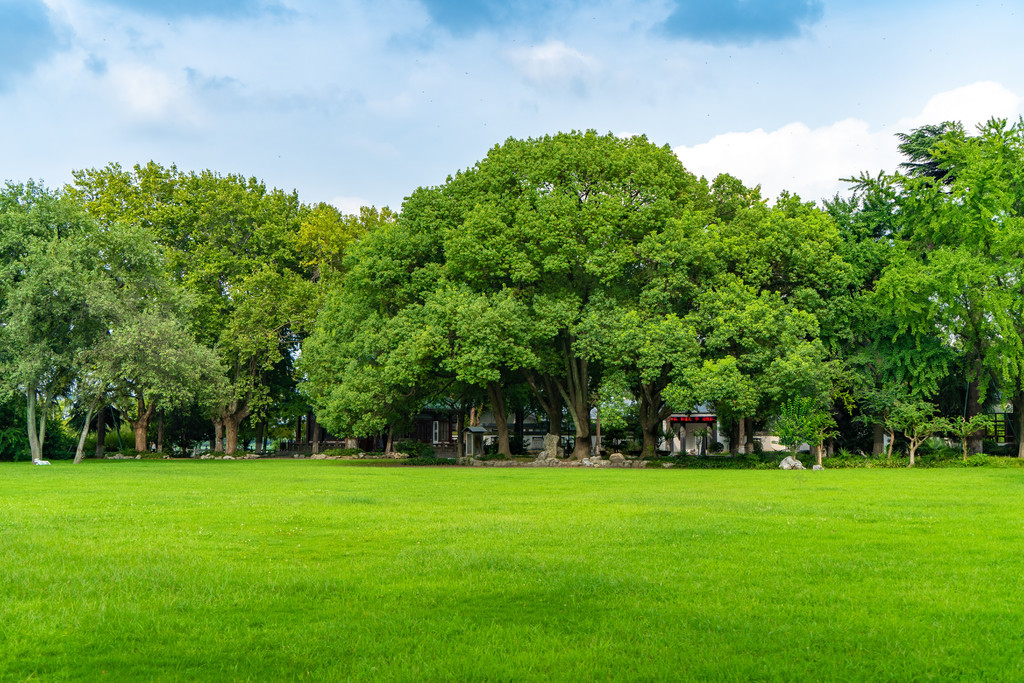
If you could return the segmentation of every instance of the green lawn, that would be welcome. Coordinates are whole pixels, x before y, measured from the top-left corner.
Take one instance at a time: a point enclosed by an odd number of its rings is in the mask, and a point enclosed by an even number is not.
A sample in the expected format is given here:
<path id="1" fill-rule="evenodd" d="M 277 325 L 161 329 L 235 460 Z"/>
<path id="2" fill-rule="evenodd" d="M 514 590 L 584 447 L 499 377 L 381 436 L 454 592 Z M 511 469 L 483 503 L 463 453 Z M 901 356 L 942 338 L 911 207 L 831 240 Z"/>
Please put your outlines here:
<path id="1" fill-rule="evenodd" d="M 40 466 L 0 464 L 0 680 L 93 680 L 456 679 L 720 679 L 735 680 L 1024 679 L 1024 469 L 840 470 L 822 472 L 351 467 L 339 461 L 110 461 Z"/>

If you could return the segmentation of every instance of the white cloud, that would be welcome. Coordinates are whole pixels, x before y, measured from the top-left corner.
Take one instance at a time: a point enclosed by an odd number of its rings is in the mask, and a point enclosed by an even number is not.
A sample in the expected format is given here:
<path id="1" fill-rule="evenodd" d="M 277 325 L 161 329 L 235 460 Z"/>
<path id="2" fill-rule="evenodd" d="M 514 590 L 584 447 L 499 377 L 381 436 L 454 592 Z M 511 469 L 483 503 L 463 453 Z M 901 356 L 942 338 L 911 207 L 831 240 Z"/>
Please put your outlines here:
<path id="1" fill-rule="evenodd" d="M 849 187 L 838 179 L 857 175 L 861 172 L 893 171 L 901 160 L 894 135 L 928 123 L 936 123 L 948 120 L 961 120 L 968 128 L 993 116 L 1014 117 L 1021 113 L 1021 98 L 998 83 L 982 82 L 938 94 L 931 98 L 919 114 L 901 119 L 897 124 L 873 131 L 867 122 L 852 118 L 814 129 L 795 121 L 769 133 L 761 129 L 717 135 L 707 142 L 690 147 L 680 146 L 674 150 L 687 168 L 697 174 L 712 178 L 720 173 L 730 173 L 749 185 L 761 184 L 764 197 L 775 198 L 783 189 L 793 192 L 808 200 L 824 199 L 846 191 Z"/>
<path id="2" fill-rule="evenodd" d="M 867 123 L 854 119 L 847 119 L 829 126 L 813 129 L 800 122 L 792 123 L 769 133 L 762 129 L 718 135 L 707 142 L 690 147 L 678 147 L 674 150 L 690 171 L 711 178 L 723 172 L 736 176 L 749 185 L 761 184 L 764 196 L 774 198 L 783 190 L 797 193 L 805 199 L 812 200 L 829 197 L 845 188 L 839 177 L 849 177 L 863 170 L 876 171 L 893 160 L 895 151 L 887 159 L 886 146 L 894 148 L 894 144 L 882 135 L 871 132 Z"/>
<path id="3" fill-rule="evenodd" d="M 372 202 L 359 197 L 338 196 L 332 199 L 330 203 L 343 213 L 349 215 L 359 215 L 360 209 L 364 206 L 371 206 Z"/>
<path id="4" fill-rule="evenodd" d="M 539 85 L 555 84 L 587 78 L 598 71 L 598 63 L 595 59 L 567 46 L 562 41 L 554 40 L 538 46 L 511 51 L 509 56 L 513 62 L 522 72 L 529 81 Z"/>
<path id="5" fill-rule="evenodd" d="M 198 123 L 194 108 L 190 105 L 191 99 L 185 79 L 172 77 L 162 71 L 148 65 L 118 64 L 110 69 L 107 80 L 117 98 L 126 106 L 129 117 L 136 122 L 144 123 L 173 121 L 179 123 Z"/>
<path id="6" fill-rule="evenodd" d="M 961 121 L 969 132 L 978 124 L 983 123 L 992 117 L 1005 118 L 1014 118 L 1020 115 L 1022 98 L 1009 90 L 1001 84 L 991 81 L 983 81 L 938 94 L 929 99 L 922 112 L 917 116 L 901 120 L 898 125 L 900 130 L 908 130 L 927 124 L 933 124 L 945 121 Z"/>

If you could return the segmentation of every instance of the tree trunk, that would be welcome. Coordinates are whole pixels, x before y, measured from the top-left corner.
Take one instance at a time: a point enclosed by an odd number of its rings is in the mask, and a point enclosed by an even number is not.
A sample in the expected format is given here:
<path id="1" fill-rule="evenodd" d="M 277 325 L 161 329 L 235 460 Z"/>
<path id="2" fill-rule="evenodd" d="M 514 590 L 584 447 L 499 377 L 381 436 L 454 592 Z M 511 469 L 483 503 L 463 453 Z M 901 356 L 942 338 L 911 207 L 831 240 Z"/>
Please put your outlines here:
<path id="1" fill-rule="evenodd" d="M 525 410 L 522 406 L 515 408 L 514 415 L 515 419 L 514 430 L 514 434 L 517 441 L 517 454 L 521 454 L 525 452 L 525 435 L 524 431 L 525 423 Z"/>
<path id="2" fill-rule="evenodd" d="M 887 460 L 891 460 L 893 452 L 895 440 L 895 429 L 888 429 L 889 438 L 889 442 L 887 452 Z"/>
<path id="3" fill-rule="evenodd" d="M 600 411 L 598 406 L 595 410 L 595 448 L 594 446 L 595 455 L 600 456 L 602 451 L 601 432 Z"/>
<path id="4" fill-rule="evenodd" d="M 92 419 L 93 414 L 101 397 L 97 397 L 88 407 L 86 417 L 84 421 L 73 462 L 73 464 L 79 464 L 84 457 L 84 446 Z"/>
<path id="5" fill-rule="evenodd" d="M 105 404 L 98 409 L 96 420 L 96 440 L 95 457 L 98 459 L 103 459 L 105 452 L 106 416 L 107 410 Z"/>
<path id="6" fill-rule="evenodd" d="M 509 434 L 506 408 L 501 385 L 497 382 L 487 382 L 487 390 L 498 433 L 498 454 L 510 458 L 511 454 L 509 440 Z"/>
<path id="7" fill-rule="evenodd" d="M 729 428 L 729 436 L 730 454 L 735 457 L 739 455 L 739 450 L 741 439 L 740 418 L 733 418 Z"/>
<path id="8" fill-rule="evenodd" d="M 385 449 L 385 455 L 391 455 L 393 451 L 393 443 L 394 425 L 390 423 L 388 429 L 388 434 Z"/>
<path id="9" fill-rule="evenodd" d="M 250 410 L 243 399 L 234 398 L 229 404 L 222 406 L 220 413 L 220 418 L 223 423 L 225 443 L 224 444 L 224 453 L 228 455 L 232 455 L 237 451 L 238 445 L 238 435 L 241 424 L 250 414 Z"/>
<path id="10" fill-rule="evenodd" d="M 746 419 L 741 416 L 738 420 L 738 446 L 741 454 L 746 454 Z"/>
<path id="11" fill-rule="evenodd" d="M 641 459 L 656 457 L 659 438 L 658 430 L 663 417 L 661 393 L 653 383 L 640 383 L 639 390 L 640 401 L 638 407 L 639 419 L 643 437 L 643 445 L 641 453 Z"/>
<path id="12" fill-rule="evenodd" d="M 224 446 L 223 441 L 224 425 L 224 421 L 219 417 L 212 420 L 214 427 L 214 440 L 212 449 L 212 452 L 222 452 Z"/>
<path id="13" fill-rule="evenodd" d="M 823 466 L 823 447 L 820 443 L 815 446 L 816 463 L 819 467 Z"/>
<path id="14" fill-rule="evenodd" d="M 587 360 L 575 356 L 572 347 L 572 338 L 563 338 L 562 343 L 566 369 L 566 376 L 564 382 L 558 380 L 557 385 L 564 401 L 568 407 L 575 426 L 575 443 L 571 458 L 578 460 L 589 457 L 591 453 L 591 436 L 589 390 L 589 366 Z"/>
<path id="15" fill-rule="evenodd" d="M 1013 436 L 1017 449 L 1017 457 L 1024 460 L 1024 440 L 1022 432 L 1024 428 L 1024 390 L 1017 388 L 1011 399 L 1013 407 L 1012 413 L 1008 416 L 1001 417 L 1009 423 L 1004 425 L 1008 430 L 1012 428 L 1014 432 Z"/>
<path id="16" fill-rule="evenodd" d="M 465 421 L 465 415 L 463 406 L 460 404 L 456 420 L 456 458 L 460 459 L 464 457 L 465 435 L 464 437 Z"/>
<path id="17" fill-rule="evenodd" d="M 319 423 L 314 418 L 311 420 L 312 430 L 312 453 L 317 454 L 320 452 L 321 430 Z"/>
<path id="18" fill-rule="evenodd" d="M 38 460 L 42 459 L 42 440 L 37 430 L 37 406 L 38 398 L 36 388 L 36 384 L 33 382 L 27 386 L 27 400 L 26 413 L 27 427 L 31 456 L 32 460 Z"/>
<path id="19" fill-rule="evenodd" d="M 268 424 L 265 418 L 258 423 L 257 438 L 257 443 L 256 450 L 261 453 L 266 452 L 266 437 L 268 429 Z"/>
<path id="20" fill-rule="evenodd" d="M 556 382 L 550 375 L 542 375 L 531 372 L 526 372 L 526 378 L 538 401 L 545 413 L 549 423 L 548 433 L 561 439 L 564 403 Z"/>
<path id="21" fill-rule="evenodd" d="M 881 455 L 885 450 L 884 435 L 884 426 L 880 423 L 875 423 L 873 426 L 873 435 L 872 456 L 877 457 Z"/>
<path id="22" fill-rule="evenodd" d="M 129 423 L 132 427 L 134 433 L 135 445 L 135 451 L 144 451 L 148 450 L 147 443 L 148 423 L 155 413 L 157 401 L 153 401 L 149 406 L 146 405 L 144 397 L 140 394 L 136 399 L 138 410 L 138 416 L 136 420 L 129 420 Z"/>
<path id="23" fill-rule="evenodd" d="M 1024 403 L 1022 403 L 1020 408 L 1017 408 L 1018 403 L 1015 403 L 1017 422 L 1017 427 L 1015 437 L 1018 452 L 1017 457 L 1020 459 L 1024 459 Z"/>
<path id="24" fill-rule="evenodd" d="M 965 415 L 966 419 L 970 419 L 982 412 L 983 408 L 980 401 L 979 383 L 977 379 L 969 383 L 967 393 L 967 399 L 965 409 Z M 970 451 L 979 453 L 983 451 L 983 431 L 979 430 L 970 436 L 969 445 Z"/>
<path id="25" fill-rule="evenodd" d="M 225 455 L 234 455 L 237 450 L 238 444 L 238 436 L 241 419 L 238 418 L 237 414 L 229 414 L 223 416 L 224 434 L 225 442 L 224 451 Z"/>
<path id="26" fill-rule="evenodd" d="M 156 450 L 160 453 L 164 453 L 164 410 L 162 407 L 158 413 L 157 438 Z"/>
<path id="27" fill-rule="evenodd" d="M 147 451 L 148 418 L 141 417 L 132 424 L 134 434 L 135 450 L 138 451 Z"/>

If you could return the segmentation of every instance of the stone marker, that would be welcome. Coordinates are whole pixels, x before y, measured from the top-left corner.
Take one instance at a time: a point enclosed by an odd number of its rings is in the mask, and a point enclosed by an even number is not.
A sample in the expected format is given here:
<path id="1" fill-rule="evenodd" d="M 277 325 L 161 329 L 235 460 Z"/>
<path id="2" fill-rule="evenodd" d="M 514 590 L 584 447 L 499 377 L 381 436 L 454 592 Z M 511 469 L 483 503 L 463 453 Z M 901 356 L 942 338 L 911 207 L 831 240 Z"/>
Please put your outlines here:
<path id="1" fill-rule="evenodd" d="M 803 464 L 799 460 L 792 456 L 788 456 L 780 462 L 779 468 L 785 470 L 804 470 L 805 468 Z"/>

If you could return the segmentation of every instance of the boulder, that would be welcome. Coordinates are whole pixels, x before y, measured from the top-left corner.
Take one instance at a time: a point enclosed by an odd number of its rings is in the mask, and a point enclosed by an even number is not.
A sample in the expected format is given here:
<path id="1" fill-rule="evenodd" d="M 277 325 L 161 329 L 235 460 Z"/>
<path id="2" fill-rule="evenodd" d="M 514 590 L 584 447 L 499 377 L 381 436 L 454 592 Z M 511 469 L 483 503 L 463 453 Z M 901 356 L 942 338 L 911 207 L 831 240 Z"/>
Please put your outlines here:
<path id="1" fill-rule="evenodd" d="M 317 453 L 312 455 L 310 459 L 317 460 L 323 460 L 327 459 L 327 458 L 326 454 L 321 453 Z"/>
<path id="2" fill-rule="evenodd" d="M 549 433 L 544 436 L 544 449 L 539 452 L 536 459 L 539 461 L 544 461 L 553 460 L 564 456 L 564 450 L 560 445 L 560 437 Z"/>
<path id="3" fill-rule="evenodd" d="M 801 470 L 805 469 L 804 465 L 799 460 L 792 456 L 788 456 L 780 462 L 779 468 L 785 470 Z"/>
<path id="4" fill-rule="evenodd" d="M 824 467 L 820 465 L 816 464 L 814 466 L 813 464 L 812 470 L 824 470 Z"/>
<path id="5" fill-rule="evenodd" d="M 617 453 L 612 453 L 609 457 L 609 462 L 619 464 L 623 463 L 626 459 L 624 455 L 620 453 L 616 452 Z"/>

